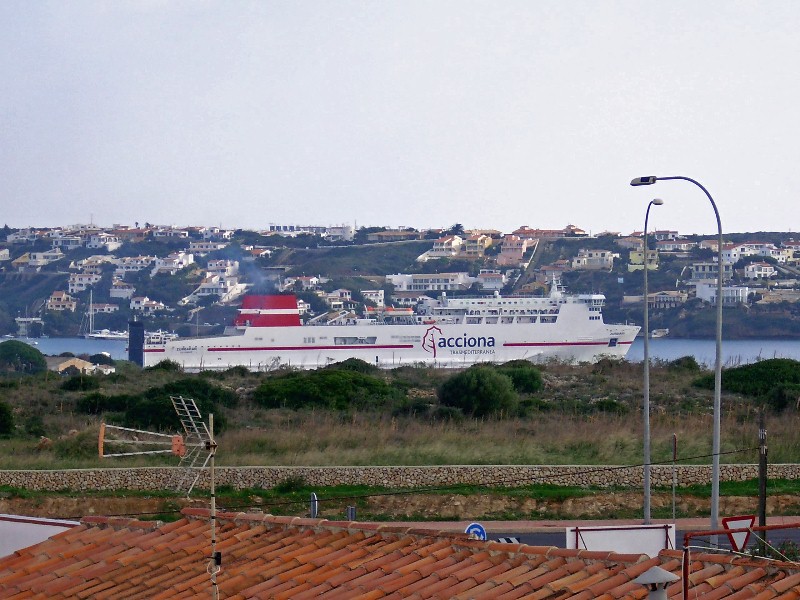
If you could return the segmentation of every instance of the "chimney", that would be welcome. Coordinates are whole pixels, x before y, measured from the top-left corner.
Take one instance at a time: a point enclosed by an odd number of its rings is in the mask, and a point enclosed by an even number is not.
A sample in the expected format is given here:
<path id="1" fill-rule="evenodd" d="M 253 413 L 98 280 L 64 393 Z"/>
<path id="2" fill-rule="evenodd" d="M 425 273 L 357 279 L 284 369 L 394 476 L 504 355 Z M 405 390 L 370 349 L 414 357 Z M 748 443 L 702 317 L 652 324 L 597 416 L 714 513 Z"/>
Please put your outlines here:
<path id="1" fill-rule="evenodd" d="M 666 587 L 670 584 L 680 579 L 678 576 L 655 565 L 649 569 L 632 581 L 644 586 L 648 589 L 648 600 L 667 600 Z"/>

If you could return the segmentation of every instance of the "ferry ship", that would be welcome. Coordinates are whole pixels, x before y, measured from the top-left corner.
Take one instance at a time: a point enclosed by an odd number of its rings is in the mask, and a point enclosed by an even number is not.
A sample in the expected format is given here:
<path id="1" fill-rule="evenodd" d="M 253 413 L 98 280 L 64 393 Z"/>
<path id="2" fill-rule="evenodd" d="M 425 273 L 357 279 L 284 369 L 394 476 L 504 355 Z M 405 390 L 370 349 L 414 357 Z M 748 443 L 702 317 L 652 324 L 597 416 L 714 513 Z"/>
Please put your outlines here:
<path id="1" fill-rule="evenodd" d="M 605 297 L 601 294 L 567 295 L 559 285 L 553 285 L 548 296 L 502 296 L 498 293 L 482 297 L 449 297 L 444 293 L 437 299 L 430 298 L 418 304 L 416 308 L 369 308 L 362 317 L 348 311 L 329 312 L 302 324 L 296 298 L 292 295 L 245 296 L 234 323 L 221 336 L 162 340 L 156 343 L 141 336 L 141 347 L 132 341 L 129 345 L 130 360 L 149 367 L 163 360 L 175 361 L 186 371 L 222 370 L 235 366 L 243 366 L 253 371 L 266 371 L 284 367 L 311 369 L 352 358 L 358 358 L 382 368 L 422 364 L 445 368 L 458 368 L 481 362 L 501 363 L 516 359 L 533 361 L 595 362 L 604 357 L 623 359 L 639 330 L 639 326 L 605 324 L 601 315 Z"/>

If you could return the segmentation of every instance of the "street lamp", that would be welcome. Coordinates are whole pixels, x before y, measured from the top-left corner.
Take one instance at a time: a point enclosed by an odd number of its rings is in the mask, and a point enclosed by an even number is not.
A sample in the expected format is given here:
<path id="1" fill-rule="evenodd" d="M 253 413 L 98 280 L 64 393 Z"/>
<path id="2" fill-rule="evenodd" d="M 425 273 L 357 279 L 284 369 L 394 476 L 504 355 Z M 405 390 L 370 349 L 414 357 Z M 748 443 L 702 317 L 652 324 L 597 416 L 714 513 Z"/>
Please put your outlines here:
<path id="1" fill-rule="evenodd" d="M 644 341 L 643 412 L 644 429 L 643 440 L 644 462 L 644 476 L 643 480 L 644 490 L 644 499 L 643 506 L 644 524 L 650 524 L 651 518 L 651 484 L 650 480 L 651 468 L 650 427 L 649 368 L 650 364 L 649 355 L 649 333 L 648 278 L 648 239 L 647 235 L 649 214 L 651 207 L 663 205 L 663 199 L 652 199 L 647 206 L 644 225 L 643 242 L 644 288 Z"/>
<path id="2" fill-rule="evenodd" d="M 716 328 L 715 384 L 713 410 L 712 453 L 712 487 L 711 510 L 711 530 L 719 530 L 719 465 L 720 443 L 721 403 L 721 368 L 722 324 L 723 310 L 722 301 L 723 275 L 722 250 L 723 242 L 721 221 L 717 207 L 712 197 L 706 188 L 696 180 L 682 176 L 659 177 L 653 176 L 637 177 L 630 182 L 631 186 L 653 185 L 660 180 L 682 180 L 687 181 L 697 186 L 704 192 L 711 204 L 715 214 L 718 230 L 717 255 L 718 268 L 716 301 L 717 305 Z"/>

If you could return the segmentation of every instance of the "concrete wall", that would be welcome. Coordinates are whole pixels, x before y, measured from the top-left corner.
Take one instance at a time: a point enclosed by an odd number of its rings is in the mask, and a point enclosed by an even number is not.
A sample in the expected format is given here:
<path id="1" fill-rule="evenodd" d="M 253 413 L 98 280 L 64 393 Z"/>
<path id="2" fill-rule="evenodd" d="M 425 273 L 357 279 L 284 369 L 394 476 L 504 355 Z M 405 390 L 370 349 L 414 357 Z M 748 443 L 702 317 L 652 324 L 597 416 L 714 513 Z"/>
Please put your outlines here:
<path id="1" fill-rule="evenodd" d="M 514 487 L 543 483 L 566 486 L 633 487 L 642 486 L 642 467 L 576 466 L 511 466 L 324 467 L 217 467 L 215 483 L 236 488 L 270 488 L 290 478 L 301 478 L 309 485 L 322 487 L 345 484 L 375 486 L 390 488 L 409 488 L 469 484 Z M 150 468 L 79 469 L 73 470 L 0 471 L 0 485 L 33 490 L 73 490 L 77 491 L 122 489 L 143 490 L 174 489 L 186 473 L 175 467 Z M 678 486 L 710 483 L 711 465 L 693 466 L 684 465 L 676 467 Z M 720 465 L 720 480 L 725 481 L 755 479 L 758 475 L 757 465 Z M 769 466 L 769 479 L 800 479 L 800 464 L 775 464 Z M 653 487 L 672 485 L 672 466 L 652 466 L 651 480 Z M 207 470 L 197 483 L 201 487 L 208 487 Z"/>

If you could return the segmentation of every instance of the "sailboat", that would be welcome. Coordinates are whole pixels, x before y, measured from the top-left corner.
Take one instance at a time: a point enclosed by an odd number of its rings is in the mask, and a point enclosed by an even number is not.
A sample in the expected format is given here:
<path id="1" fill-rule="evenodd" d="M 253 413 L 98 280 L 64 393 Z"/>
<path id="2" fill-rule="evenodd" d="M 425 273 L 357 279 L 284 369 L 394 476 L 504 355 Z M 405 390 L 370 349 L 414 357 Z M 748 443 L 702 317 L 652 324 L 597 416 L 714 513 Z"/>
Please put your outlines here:
<path id="1" fill-rule="evenodd" d="M 116 340 L 128 340 L 128 332 L 114 331 L 107 329 L 94 330 L 94 314 L 93 291 L 90 287 L 90 299 L 88 311 L 87 312 L 88 322 L 87 331 L 83 335 L 84 338 L 89 339 Z"/>

